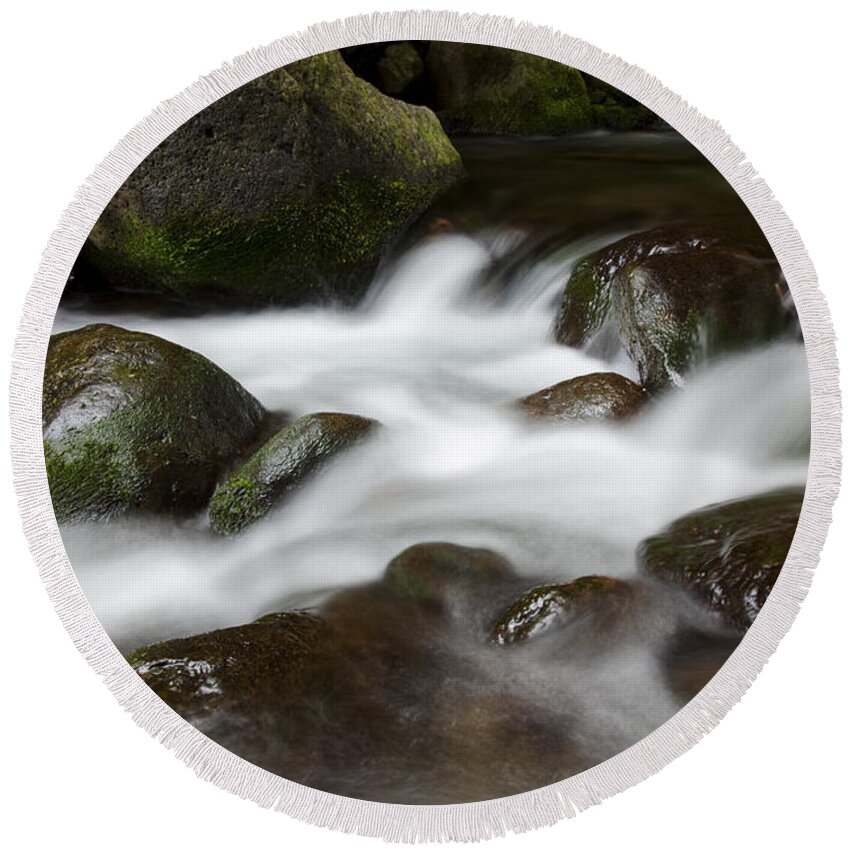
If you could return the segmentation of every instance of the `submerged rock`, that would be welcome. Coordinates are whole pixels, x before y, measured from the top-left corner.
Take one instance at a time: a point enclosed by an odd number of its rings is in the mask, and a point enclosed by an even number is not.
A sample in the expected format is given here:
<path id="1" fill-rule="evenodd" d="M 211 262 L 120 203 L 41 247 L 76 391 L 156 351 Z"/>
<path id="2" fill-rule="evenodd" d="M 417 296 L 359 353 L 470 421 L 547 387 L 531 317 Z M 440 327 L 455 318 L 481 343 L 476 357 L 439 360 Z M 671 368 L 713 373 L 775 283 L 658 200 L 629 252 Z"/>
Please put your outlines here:
<path id="1" fill-rule="evenodd" d="M 607 321 L 613 324 L 622 344 L 638 368 L 644 387 L 652 391 L 681 382 L 682 376 L 697 357 L 707 357 L 771 340 L 790 327 L 793 318 L 785 302 L 786 287 L 779 267 L 768 246 L 760 239 L 685 227 L 656 229 L 624 238 L 579 262 L 566 285 L 553 331 L 557 342 L 577 347 L 587 342 Z"/>
<path id="2" fill-rule="evenodd" d="M 46 358 L 43 397 L 43 430 L 46 467 L 55 513 L 59 521 L 106 518 L 133 509 L 150 512 L 189 513 L 204 507 L 220 473 L 259 432 L 265 415 L 263 406 L 229 375 L 201 355 L 157 337 L 101 323 L 51 337 Z"/>
<path id="3" fill-rule="evenodd" d="M 363 440 L 378 424 L 375 420 L 343 413 L 316 413 L 302 417 L 273 436 L 225 481 L 216 490 L 210 502 L 209 513 L 212 530 L 222 534 L 234 534 L 266 515 L 270 509 L 332 457 Z"/>
<path id="4" fill-rule="evenodd" d="M 611 372 L 589 374 L 565 381 L 539 391 L 520 400 L 518 404 L 523 411 L 532 417 L 567 423 L 579 421 L 603 419 L 621 419 L 631 416 L 639 410 L 645 399 L 645 394 L 641 387 L 621 375 Z"/>
<path id="5" fill-rule="evenodd" d="M 744 631 L 752 624 L 765 602 L 783 566 L 796 529 L 804 493 L 803 488 L 788 488 L 745 499 L 708 506 L 678 519 L 658 535 L 649 538 L 641 544 L 638 555 L 641 568 L 654 576 L 687 588 L 711 609 L 719 613 L 731 627 Z"/>
<path id="6" fill-rule="evenodd" d="M 493 624 L 490 634 L 491 641 L 501 645 L 518 643 L 570 624 L 582 617 L 602 615 L 607 619 L 618 617 L 629 607 L 633 594 L 633 588 L 624 582 L 603 576 L 586 576 L 565 584 L 545 585 L 534 588 L 521 595 Z"/>
<path id="7" fill-rule="evenodd" d="M 668 684 L 675 695 L 684 703 L 688 702 L 700 692 L 713 678 L 742 640 L 739 634 L 719 633 L 691 627 L 677 629 L 669 641 L 662 654 L 661 658 Z"/>
<path id="8" fill-rule="evenodd" d="M 254 623 L 185 638 L 170 640 L 139 649 L 130 654 L 127 660 L 149 687 L 173 709 L 190 722 L 199 723 L 217 712 L 231 714 L 236 722 L 247 722 L 275 704 L 280 689 L 292 686 L 327 629 L 319 617 L 303 612 L 284 612 L 267 616 Z"/>
<path id="9" fill-rule="evenodd" d="M 430 542 L 412 545 L 390 561 L 384 574 L 384 583 L 397 594 L 422 602 L 443 604 L 455 592 L 493 584 L 510 578 L 514 575 L 512 565 L 500 555 L 488 549 L 468 547 L 445 542 Z"/>
<path id="10" fill-rule="evenodd" d="M 432 111 L 389 98 L 351 72 L 336 50 L 305 59 L 264 75 L 210 105 L 175 131 L 144 160 L 121 187 L 98 220 L 83 251 L 82 259 L 112 286 L 158 291 L 189 300 L 212 297 L 240 303 L 296 303 L 329 297 L 349 304 L 360 296 L 385 247 L 443 190 L 463 175 L 460 159 Z"/>
<path id="11" fill-rule="evenodd" d="M 431 43 L 426 56 L 426 72 L 433 89 L 434 105 L 441 122 L 449 133 L 479 135 L 520 133 L 557 135 L 589 129 L 593 123 L 593 113 L 585 82 L 579 71 L 563 64 L 525 52 L 469 43 L 436 41 Z"/>

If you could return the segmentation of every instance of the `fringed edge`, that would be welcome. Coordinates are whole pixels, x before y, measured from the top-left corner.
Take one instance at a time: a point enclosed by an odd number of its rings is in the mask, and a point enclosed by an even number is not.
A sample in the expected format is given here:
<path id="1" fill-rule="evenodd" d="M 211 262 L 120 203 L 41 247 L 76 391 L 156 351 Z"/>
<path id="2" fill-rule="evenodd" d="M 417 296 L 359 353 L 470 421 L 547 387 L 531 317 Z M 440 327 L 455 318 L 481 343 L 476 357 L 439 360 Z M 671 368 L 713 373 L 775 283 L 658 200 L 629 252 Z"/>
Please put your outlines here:
<path id="1" fill-rule="evenodd" d="M 401 842 L 479 840 L 554 824 L 644 780 L 698 742 L 742 697 L 792 623 L 809 588 L 827 532 L 840 478 L 840 399 L 838 366 L 832 322 L 802 240 L 772 193 L 718 123 L 708 119 L 644 71 L 590 45 L 547 28 L 500 17 L 432 11 L 409 11 L 358 16 L 315 26 L 239 56 L 160 105 L 122 139 L 79 190 L 50 239 L 26 301 L 14 350 L 10 394 L 13 472 L 24 530 L 50 598 L 74 643 L 133 719 L 203 778 L 239 796 L 316 825 Z M 129 667 L 99 623 L 80 588 L 63 547 L 52 508 L 44 464 L 41 431 L 42 378 L 46 350 L 57 306 L 72 264 L 101 211 L 137 164 L 176 128 L 212 102 L 262 74 L 299 59 L 333 49 L 370 42 L 405 39 L 462 41 L 502 46 L 541 55 L 585 71 L 625 91 L 656 112 L 702 152 L 738 192 L 765 233 L 785 272 L 799 313 L 807 350 L 812 406 L 812 439 L 808 483 L 799 525 L 785 565 L 764 608 L 732 656 L 705 689 L 667 723 L 621 754 L 587 771 L 550 786 L 516 796 L 462 805 L 407 806 L 375 803 L 328 794 L 292 782 L 258 768 L 211 741 L 166 706 Z"/>

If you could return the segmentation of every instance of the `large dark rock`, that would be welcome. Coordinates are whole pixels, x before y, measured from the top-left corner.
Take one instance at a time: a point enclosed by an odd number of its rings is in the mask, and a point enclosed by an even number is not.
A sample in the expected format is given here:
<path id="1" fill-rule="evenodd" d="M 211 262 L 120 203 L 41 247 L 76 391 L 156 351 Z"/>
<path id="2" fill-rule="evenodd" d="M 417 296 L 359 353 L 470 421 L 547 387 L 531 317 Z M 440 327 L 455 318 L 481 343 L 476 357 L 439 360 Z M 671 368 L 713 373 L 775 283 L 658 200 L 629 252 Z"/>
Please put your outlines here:
<path id="1" fill-rule="evenodd" d="M 374 420 L 344 413 L 315 413 L 303 417 L 274 435 L 225 481 L 216 490 L 210 502 L 209 513 L 212 530 L 222 534 L 235 534 L 264 516 L 279 502 L 331 458 L 340 452 L 362 441 L 379 424 Z"/>
<path id="2" fill-rule="evenodd" d="M 705 231 L 691 227 L 661 228 L 627 237 L 587 257 L 577 265 L 566 286 L 554 328 L 556 341 L 576 347 L 585 343 L 608 321 L 613 325 L 622 344 L 638 368 L 644 388 L 652 391 L 680 382 L 695 358 L 712 356 L 764 342 L 787 331 L 795 320 L 786 303 L 787 290 L 779 266 L 766 243 L 757 239 L 744 239 L 734 234 Z"/>
<path id="3" fill-rule="evenodd" d="M 493 624 L 489 638 L 497 644 L 506 645 L 525 641 L 573 623 L 580 618 L 602 616 L 608 622 L 618 618 L 628 609 L 633 595 L 633 588 L 624 582 L 603 576 L 585 576 L 565 584 L 543 585 L 525 592 L 504 611 Z"/>
<path id="4" fill-rule="evenodd" d="M 434 105 L 441 122 L 449 133 L 477 135 L 502 134 L 539 134 L 558 135 L 587 129 L 593 125 L 593 114 L 584 79 L 576 69 L 536 55 L 497 47 L 456 42 L 432 42 L 426 56 L 426 71 L 433 90 Z"/>
<path id="5" fill-rule="evenodd" d="M 384 248 L 443 190 L 462 175 L 460 159 L 430 109 L 412 106 L 385 96 L 352 73 L 336 51 L 308 58 L 265 75 L 212 104 L 175 131 L 139 165 L 104 210 L 83 251 L 83 261 L 114 286 L 160 291 L 190 300 L 213 297 L 244 303 L 294 303 L 331 297 L 348 303 L 359 297 Z"/>
<path id="6" fill-rule="evenodd" d="M 802 488 L 789 488 L 745 499 L 708 506 L 678 519 L 658 535 L 649 538 L 640 545 L 638 556 L 642 569 L 654 576 L 687 588 L 707 606 L 720 614 L 731 627 L 744 631 L 752 624 L 765 602 L 783 566 L 796 529 L 804 492 Z"/>
<path id="7" fill-rule="evenodd" d="M 565 381 L 539 391 L 520 400 L 518 404 L 522 410 L 530 416 L 550 421 L 568 423 L 604 419 L 621 419 L 629 417 L 638 411 L 644 402 L 645 394 L 641 387 L 618 373 L 593 373 Z"/>
<path id="8" fill-rule="evenodd" d="M 226 373 L 199 354 L 159 338 L 104 324 L 98 324 L 52 337 L 47 351 L 43 397 L 43 428 L 46 468 L 57 520 L 100 519 L 134 509 L 152 512 L 187 513 L 203 508 L 222 469 L 244 450 L 261 428 L 265 414 L 262 405 Z"/>

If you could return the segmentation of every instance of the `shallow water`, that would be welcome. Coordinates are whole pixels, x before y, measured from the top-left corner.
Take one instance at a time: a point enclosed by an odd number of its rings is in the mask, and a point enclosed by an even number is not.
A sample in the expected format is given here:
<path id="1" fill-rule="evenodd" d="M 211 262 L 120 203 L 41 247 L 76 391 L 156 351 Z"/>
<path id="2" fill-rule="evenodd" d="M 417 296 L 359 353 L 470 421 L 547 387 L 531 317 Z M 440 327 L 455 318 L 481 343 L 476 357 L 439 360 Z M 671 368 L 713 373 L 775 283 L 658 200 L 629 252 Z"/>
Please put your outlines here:
<path id="1" fill-rule="evenodd" d="M 467 142 L 471 182 L 439 202 L 408 242 L 383 264 L 363 305 L 354 312 L 315 307 L 181 316 L 74 304 L 59 309 L 56 332 L 100 320 L 158 335 L 202 353 L 236 378 L 269 409 L 297 415 L 334 410 L 374 417 L 385 425 L 376 438 L 335 461 L 265 520 L 233 540 L 212 535 L 203 516 L 191 520 L 131 519 L 62 528 L 62 537 L 82 587 L 106 630 L 122 650 L 164 639 L 247 622 L 271 611 L 318 605 L 335 589 L 378 579 L 391 557 L 415 542 L 438 540 L 495 549 L 531 580 L 567 580 L 591 573 L 632 579 L 638 543 L 680 515 L 707 504 L 806 481 L 809 401 L 803 344 L 785 342 L 696 368 L 682 389 L 658 398 L 628 424 L 589 424 L 554 429 L 528 422 L 510 406 L 519 397 L 571 377 L 602 370 L 636 377 L 622 351 L 595 344 L 582 352 L 553 344 L 550 329 L 558 299 L 572 267 L 582 255 L 636 229 L 704 212 L 703 219 L 729 224 L 741 221 L 741 204 L 708 166 L 673 138 L 636 135 L 624 142 L 511 143 Z M 489 653 L 477 650 L 457 632 L 439 681 L 452 700 L 468 690 L 511 689 L 535 700 L 552 729 L 567 716 L 583 755 L 574 770 L 610 756 L 654 729 L 679 707 L 659 673 L 655 645 L 682 617 L 700 620 L 683 596 L 650 583 L 644 623 L 608 654 L 512 662 L 496 670 Z M 375 799 L 435 801 L 436 787 L 453 799 L 481 798 L 511 787 L 459 772 L 455 795 L 433 768 L 420 763 L 421 776 L 403 793 L 391 768 L 366 776 L 353 773 L 339 786 L 317 778 L 312 784 Z M 544 185 L 542 164 L 559 162 L 558 178 Z M 564 228 L 538 226 L 556 211 Z M 471 665 L 479 675 L 462 681 L 455 674 Z M 450 212 L 450 226 L 429 227 Z"/>

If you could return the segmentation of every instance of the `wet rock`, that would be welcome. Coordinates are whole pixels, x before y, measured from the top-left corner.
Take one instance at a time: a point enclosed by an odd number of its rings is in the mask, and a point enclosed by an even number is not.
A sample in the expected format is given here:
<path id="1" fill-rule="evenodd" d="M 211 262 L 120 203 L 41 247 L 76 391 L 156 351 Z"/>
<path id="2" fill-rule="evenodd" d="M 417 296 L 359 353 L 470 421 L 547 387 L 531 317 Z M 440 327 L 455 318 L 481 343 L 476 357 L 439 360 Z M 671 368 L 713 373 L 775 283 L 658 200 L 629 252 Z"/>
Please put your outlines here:
<path id="1" fill-rule="evenodd" d="M 484 587 L 508 580 L 514 575 L 511 564 L 501 556 L 488 549 L 467 547 L 445 542 L 427 542 L 413 545 L 396 556 L 387 566 L 384 577 L 384 584 L 399 595 L 427 603 L 444 604 L 450 596 L 458 591 Z"/>
<path id="2" fill-rule="evenodd" d="M 519 643 L 573 623 L 584 617 L 602 615 L 607 621 L 622 615 L 629 607 L 633 594 L 631 586 L 619 580 L 601 576 L 586 576 L 565 584 L 538 586 L 521 595 L 493 624 L 490 634 L 491 641 L 502 645 Z"/>
<path id="3" fill-rule="evenodd" d="M 584 130 L 592 125 L 593 115 L 585 81 L 577 70 L 557 62 L 527 53 L 495 47 L 457 42 L 432 42 L 426 55 L 426 71 L 433 90 L 435 109 L 448 133 L 478 135 L 522 133 L 557 135 Z"/>
<path id="4" fill-rule="evenodd" d="M 51 337 L 46 358 L 43 398 L 43 430 L 46 467 L 56 516 L 59 521 L 106 518 L 130 510 L 187 514 L 204 507 L 220 473 L 259 432 L 266 414 L 261 404 L 230 376 L 201 355 L 157 337 L 102 323 Z"/>
<path id="5" fill-rule="evenodd" d="M 292 687 L 327 630 L 320 617 L 303 612 L 283 612 L 267 616 L 254 623 L 215 631 L 191 637 L 170 640 L 139 649 L 130 654 L 127 660 L 149 687 L 172 708 L 189 722 L 200 723 L 218 712 L 249 720 L 278 703 L 278 693 L 287 686 Z"/>
<path id="6" fill-rule="evenodd" d="M 768 246 L 760 240 L 719 232 L 702 232 L 692 227 L 661 228 L 625 238 L 580 261 L 566 286 L 554 328 L 556 341 L 577 347 L 587 342 L 607 321 L 613 323 L 622 345 L 636 364 L 644 387 L 651 391 L 682 382 L 684 373 L 697 358 L 706 358 L 770 340 L 789 330 L 795 321 L 786 304 L 786 287 L 780 270 Z"/>
<path id="7" fill-rule="evenodd" d="M 719 613 L 728 625 L 743 632 L 752 624 L 765 602 L 784 563 L 796 529 L 804 492 L 803 488 L 788 488 L 749 498 L 709 506 L 678 519 L 661 533 L 644 541 L 639 548 L 638 557 L 641 568 L 652 575 L 687 588 L 709 608 Z"/>
<path id="8" fill-rule="evenodd" d="M 645 394 L 641 387 L 618 373 L 593 373 L 559 383 L 539 391 L 520 400 L 519 405 L 524 412 L 535 418 L 567 423 L 590 420 L 627 418 L 637 412 L 644 402 Z"/>
<path id="9" fill-rule="evenodd" d="M 110 286 L 160 292 L 191 301 L 213 298 L 240 303 L 299 303 L 329 298 L 350 304 L 361 295 L 385 247 L 427 207 L 434 197 L 462 175 L 460 159 L 431 110 L 391 99 L 354 75 L 335 50 L 272 71 L 212 104 L 175 131 L 140 164 L 113 198 L 94 227 L 82 255 L 82 262 L 102 276 Z"/>
<path id="10" fill-rule="evenodd" d="M 223 483 L 217 488 L 210 502 L 209 515 L 212 529 L 221 534 L 233 534 L 265 516 L 271 508 L 334 456 L 360 442 L 370 434 L 378 424 L 375 420 L 343 413 L 315 413 L 303 417 L 275 435 L 259 449 Z"/>

